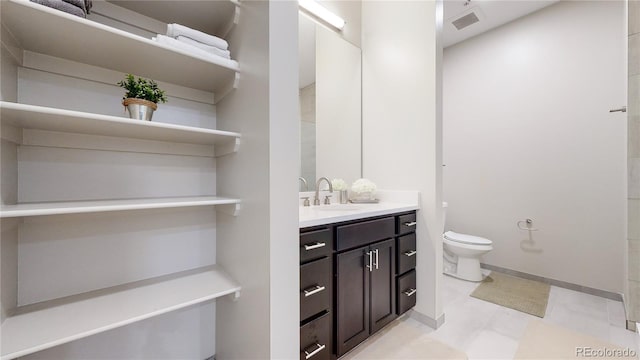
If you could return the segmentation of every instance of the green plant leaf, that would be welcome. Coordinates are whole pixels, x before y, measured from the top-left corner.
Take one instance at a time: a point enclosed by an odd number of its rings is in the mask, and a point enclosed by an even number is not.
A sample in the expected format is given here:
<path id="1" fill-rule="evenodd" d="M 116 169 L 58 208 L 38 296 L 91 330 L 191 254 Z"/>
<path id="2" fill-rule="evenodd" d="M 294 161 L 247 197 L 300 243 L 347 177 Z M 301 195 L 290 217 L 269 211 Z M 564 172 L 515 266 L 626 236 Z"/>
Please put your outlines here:
<path id="1" fill-rule="evenodd" d="M 123 98 L 135 98 L 147 100 L 156 103 L 161 102 L 166 103 L 167 99 L 164 91 L 160 89 L 155 81 L 138 77 L 137 79 L 131 74 L 126 74 L 125 79 L 117 83 L 117 85 L 125 89 L 126 92 Z"/>

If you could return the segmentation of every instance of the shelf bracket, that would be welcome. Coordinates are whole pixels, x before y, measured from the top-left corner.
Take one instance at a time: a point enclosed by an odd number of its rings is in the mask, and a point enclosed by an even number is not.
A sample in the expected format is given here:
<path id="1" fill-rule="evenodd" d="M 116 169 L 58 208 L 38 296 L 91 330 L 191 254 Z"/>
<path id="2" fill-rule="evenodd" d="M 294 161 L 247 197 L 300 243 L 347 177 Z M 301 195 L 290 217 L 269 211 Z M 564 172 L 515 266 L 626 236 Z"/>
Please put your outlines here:
<path id="1" fill-rule="evenodd" d="M 233 140 L 227 141 L 226 142 L 214 145 L 214 150 L 216 158 L 217 157 L 219 157 L 233 153 L 238 152 L 240 145 L 240 138 L 234 138 Z"/>
<path id="2" fill-rule="evenodd" d="M 240 74 L 236 71 L 234 75 L 233 81 L 230 81 L 228 85 L 225 88 L 214 94 L 214 104 L 216 104 L 229 94 L 234 90 L 238 88 L 240 79 Z"/>
<path id="3" fill-rule="evenodd" d="M 235 26 L 239 23 L 240 11 L 240 5 L 239 1 L 230 0 L 235 5 L 235 9 L 233 19 L 225 26 L 224 30 L 220 34 L 222 38 L 226 39 Z"/>
<path id="4" fill-rule="evenodd" d="M 237 89 L 239 86 L 240 78 L 240 74 L 237 72 L 236 72 L 234 77 L 234 81 L 232 87 L 234 88 L 232 89 Z"/>
<path id="5" fill-rule="evenodd" d="M 242 291 L 238 290 L 234 292 L 233 295 L 232 301 L 236 301 L 238 300 L 240 296 L 240 292 Z"/>
<path id="6" fill-rule="evenodd" d="M 217 205 L 216 208 L 217 211 L 233 216 L 238 216 L 240 212 L 241 208 L 241 204 L 237 203 L 233 204 L 227 204 Z"/>

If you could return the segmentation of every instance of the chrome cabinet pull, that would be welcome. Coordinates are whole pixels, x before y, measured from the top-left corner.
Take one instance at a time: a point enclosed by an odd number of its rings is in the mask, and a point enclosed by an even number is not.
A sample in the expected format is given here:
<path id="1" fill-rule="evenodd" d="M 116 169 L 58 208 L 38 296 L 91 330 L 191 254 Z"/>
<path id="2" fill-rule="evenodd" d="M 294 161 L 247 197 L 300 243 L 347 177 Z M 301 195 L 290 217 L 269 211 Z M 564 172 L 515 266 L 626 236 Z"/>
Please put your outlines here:
<path id="1" fill-rule="evenodd" d="M 370 272 L 373 271 L 373 264 L 372 259 L 373 251 L 367 251 L 366 254 L 368 257 L 368 264 L 366 266 L 369 270 Z"/>
<path id="2" fill-rule="evenodd" d="M 410 251 L 408 251 L 404 253 L 405 256 L 410 257 L 414 256 L 417 252 L 418 251 L 412 250 Z"/>
<path id="3" fill-rule="evenodd" d="M 325 349 L 325 345 L 323 344 L 316 343 L 314 346 L 316 346 L 316 349 L 311 352 L 309 352 L 305 349 L 304 351 L 305 355 L 305 359 L 309 359 L 324 349 Z"/>
<path id="4" fill-rule="evenodd" d="M 304 292 L 304 296 L 307 297 L 313 295 L 322 291 L 326 289 L 325 288 L 324 286 L 316 285 L 309 288 L 303 290 Z"/>
<path id="5" fill-rule="evenodd" d="M 409 297 L 414 295 L 417 291 L 416 289 L 410 289 L 405 291 L 404 290 L 404 294 Z"/>
<path id="6" fill-rule="evenodd" d="M 406 222 L 402 224 L 409 227 L 412 227 L 416 225 L 418 223 L 415 221 L 411 221 L 413 222 Z"/>
<path id="7" fill-rule="evenodd" d="M 306 251 L 317 249 L 326 246 L 326 243 L 322 242 L 316 242 L 316 243 L 308 245 L 306 243 L 304 246 Z"/>
<path id="8" fill-rule="evenodd" d="M 379 269 L 379 249 L 375 249 L 374 251 L 375 255 L 375 268 L 376 270 Z"/>

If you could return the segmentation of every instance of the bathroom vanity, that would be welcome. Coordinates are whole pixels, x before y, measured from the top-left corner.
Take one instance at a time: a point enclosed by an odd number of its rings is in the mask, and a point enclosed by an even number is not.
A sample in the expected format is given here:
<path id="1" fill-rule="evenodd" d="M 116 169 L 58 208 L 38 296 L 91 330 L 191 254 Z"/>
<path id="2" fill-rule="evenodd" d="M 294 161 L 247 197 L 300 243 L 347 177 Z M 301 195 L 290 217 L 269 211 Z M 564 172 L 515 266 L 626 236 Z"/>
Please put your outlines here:
<path id="1" fill-rule="evenodd" d="M 415 271 L 416 261 L 416 205 L 390 204 L 318 206 L 300 210 L 300 333 L 301 359 L 335 359 L 343 355 L 415 305 L 417 292 Z"/>

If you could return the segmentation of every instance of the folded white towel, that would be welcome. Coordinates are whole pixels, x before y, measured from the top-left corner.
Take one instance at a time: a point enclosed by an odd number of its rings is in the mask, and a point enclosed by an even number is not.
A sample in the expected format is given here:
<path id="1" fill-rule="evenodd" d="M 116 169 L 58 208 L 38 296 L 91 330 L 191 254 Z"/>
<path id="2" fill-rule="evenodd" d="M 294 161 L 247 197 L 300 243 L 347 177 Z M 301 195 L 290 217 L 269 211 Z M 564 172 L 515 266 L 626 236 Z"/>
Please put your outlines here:
<path id="1" fill-rule="evenodd" d="M 183 50 L 194 55 L 209 58 L 215 57 L 224 59 L 229 62 L 227 63 L 232 66 L 237 66 L 237 62 L 228 58 L 216 55 L 206 51 L 199 48 L 178 40 L 164 35 L 158 34 L 157 36 L 152 38 L 153 41 L 176 48 Z"/>
<path id="2" fill-rule="evenodd" d="M 209 53 L 229 59 L 230 59 L 230 50 L 223 50 L 216 47 L 204 44 L 187 37 L 181 35 L 176 38 L 177 40 L 196 47 L 205 51 Z"/>
<path id="3" fill-rule="evenodd" d="M 204 44 L 216 47 L 223 50 L 228 50 L 228 44 L 225 40 L 215 36 L 207 34 L 197 30 L 189 28 L 185 26 L 178 24 L 167 24 L 167 36 L 175 38 L 179 36 L 184 36 Z"/>

